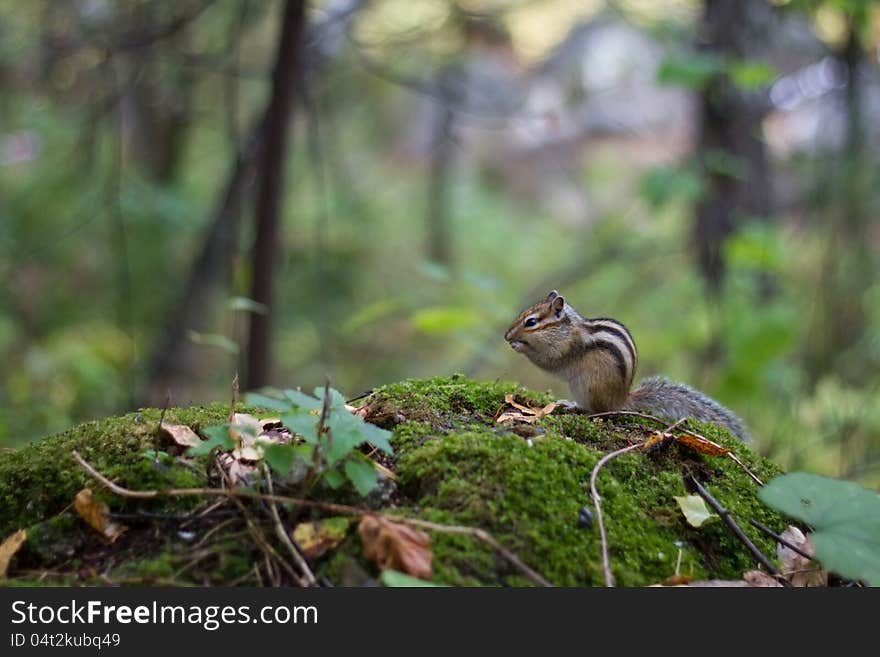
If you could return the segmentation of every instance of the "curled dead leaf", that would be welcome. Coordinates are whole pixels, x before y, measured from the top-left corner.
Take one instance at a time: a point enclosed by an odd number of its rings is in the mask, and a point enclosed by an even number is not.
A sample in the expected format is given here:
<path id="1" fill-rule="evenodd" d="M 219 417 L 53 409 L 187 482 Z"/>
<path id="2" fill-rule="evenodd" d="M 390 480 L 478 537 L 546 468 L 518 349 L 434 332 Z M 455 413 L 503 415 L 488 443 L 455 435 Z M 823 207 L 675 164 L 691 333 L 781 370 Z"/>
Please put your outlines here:
<path id="1" fill-rule="evenodd" d="M 796 587 L 823 587 L 828 585 L 828 574 L 817 562 L 802 555 L 780 542 L 777 546 L 777 554 L 782 564 L 781 573 Z M 795 526 L 790 526 L 779 536 L 808 554 L 814 554 L 813 547 L 808 536 Z"/>
<path id="2" fill-rule="evenodd" d="M 730 450 L 704 437 L 691 434 L 682 434 L 675 436 L 678 443 L 688 447 L 699 453 L 709 455 L 724 455 L 729 454 Z"/>
<path id="3" fill-rule="evenodd" d="M 20 529 L 6 538 L 0 546 L 0 579 L 5 578 L 8 570 L 9 564 L 12 558 L 27 538 L 27 533 L 25 529 Z"/>
<path id="4" fill-rule="evenodd" d="M 96 499 L 88 487 L 78 492 L 74 501 L 74 508 L 81 517 L 108 542 L 112 543 L 127 530 L 125 526 L 110 519 L 108 515 L 109 509 L 106 504 Z"/>
<path id="5" fill-rule="evenodd" d="M 171 424 L 163 422 L 159 428 L 160 434 L 169 438 L 175 443 L 183 447 L 193 447 L 198 446 L 202 442 L 199 436 L 189 427 L 185 425 Z"/>
<path id="6" fill-rule="evenodd" d="M 430 579 L 432 575 L 432 553 L 429 546 L 430 537 L 425 533 L 403 524 L 394 522 L 380 516 L 364 515 L 357 529 L 363 545 L 364 556 L 374 562 L 381 570 L 392 569 L 424 579 Z"/>

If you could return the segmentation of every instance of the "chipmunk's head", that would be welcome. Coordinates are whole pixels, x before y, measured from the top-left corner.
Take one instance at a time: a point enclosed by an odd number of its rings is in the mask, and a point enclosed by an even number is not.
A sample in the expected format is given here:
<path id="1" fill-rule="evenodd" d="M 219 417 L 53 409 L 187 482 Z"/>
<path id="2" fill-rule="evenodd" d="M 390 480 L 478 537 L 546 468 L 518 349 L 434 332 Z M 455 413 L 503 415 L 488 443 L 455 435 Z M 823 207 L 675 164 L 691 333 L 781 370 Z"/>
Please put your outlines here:
<path id="1" fill-rule="evenodd" d="M 514 350 L 525 355 L 537 365 L 544 368 L 553 368 L 561 355 L 565 345 L 569 342 L 572 330 L 572 322 L 565 299 L 553 289 L 546 298 L 523 311 L 513 322 L 505 334 L 505 339 Z"/>

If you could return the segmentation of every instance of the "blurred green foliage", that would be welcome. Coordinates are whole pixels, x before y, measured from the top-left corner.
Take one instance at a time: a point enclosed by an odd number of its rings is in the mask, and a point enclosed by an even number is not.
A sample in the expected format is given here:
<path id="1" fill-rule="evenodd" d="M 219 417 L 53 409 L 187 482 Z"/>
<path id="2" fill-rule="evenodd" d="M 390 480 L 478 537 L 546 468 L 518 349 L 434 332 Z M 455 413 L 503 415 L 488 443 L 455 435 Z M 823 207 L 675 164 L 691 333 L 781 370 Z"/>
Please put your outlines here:
<path id="1" fill-rule="evenodd" d="M 483 379 L 509 379 L 565 397 L 565 388 L 509 349 L 501 336 L 520 309 L 556 288 L 585 315 L 616 317 L 630 328 L 639 347 L 641 376 L 661 373 L 704 389 L 746 418 L 760 450 L 790 469 L 808 469 L 880 485 L 880 414 L 875 401 L 880 379 L 880 283 L 864 292 L 867 328 L 858 343 L 817 376 L 807 370 L 827 233 L 809 203 L 832 203 L 819 191 L 788 215 L 757 217 L 727 243 L 728 278 L 722 297 L 708 298 L 694 266 L 691 249 L 692 211 L 706 187 L 695 168 L 685 163 L 636 164 L 625 147 L 598 148 L 572 174 L 601 203 L 588 221 L 563 221 L 519 199 L 475 166 L 454 168 L 448 190 L 454 261 L 441 266 L 424 257 L 427 164 L 403 156 L 402 127 L 417 110 L 418 93 L 366 70 L 358 56 L 343 48 L 320 72 L 314 91 L 320 123 L 300 110 L 285 192 L 283 259 L 278 268 L 274 378 L 281 387 L 320 385 L 328 374 L 334 387 L 351 397 L 383 382 L 462 371 Z M 0 445 L 20 445 L 80 421 L 130 408 L 150 352 L 197 252 L 233 158 L 230 121 L 241 133 L 265 102 L 276 6 L 267 3 L 248 18 L 235 117 L 229 116 L 226 39 L 240 5 L 222 2 L 193 24 L 191 47 L 197 56 L 167 60 L 166 67 L 187 66 L 195 86 L 192 122 L 177 179 L 159 183 L 138 169 L 124 134 L 120 170 L 119 137 L 113 117 L 100 111 L 109 98 L 77 89 L 101 68 L 100 59 L 56 62 L 46 73 L 9 74 L 10 62 L 39 62 L 43 3 L 28 5 L 0 3 L 0 82 L 9 88 L 0 101 L 1 137 L 20 134 L 35 140 L 34 158 L 0 165 L 0 350 L 5 364 L 0 387 Z M 199 356 L 187 396 L 171 400 L 178 405 L 228 398 L 234 346 L 243 344 L 239 313 L 255 310 L 239 299 L 247 296 L 248 269 L 243 259 L 253 237 L 246 229 L 227 296 L 209 309 L 212 330 L 196 337 Z M 723 70 L 743 89 L 753 90 L 771 83 L 775 71 L 761 61 L 722 62 L 708 57 L 672 56 L 661 65 L 659 80 L 696 89 Z M 807 178 L 817 164 L 803 159 L 777 164 L 785 174 Z M 401 59 L 414 45 L 394 43 L 369 52 Z M 735 176 L 737 162 L 720 152 L 708 164 Z M 440 38 L 424 51 L 453 52 L 458 41 Z M 380 14 L 367 14 L 359 24 L 365 30 Z M 408 72 L 426 64 L 421 60 L 406 60 Z M 816 189 L 829 181 L 817 175 Z"/>

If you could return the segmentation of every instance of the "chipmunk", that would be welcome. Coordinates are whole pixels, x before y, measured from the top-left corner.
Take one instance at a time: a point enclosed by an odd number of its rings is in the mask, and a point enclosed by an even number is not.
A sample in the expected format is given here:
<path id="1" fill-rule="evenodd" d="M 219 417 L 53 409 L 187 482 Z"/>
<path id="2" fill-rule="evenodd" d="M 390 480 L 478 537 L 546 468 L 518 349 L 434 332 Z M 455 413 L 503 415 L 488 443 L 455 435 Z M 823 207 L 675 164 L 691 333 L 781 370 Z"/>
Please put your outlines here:
<path id="1" fill-rule="evenodd" d="M 583 317 L 554 290 L 546 298 L 520 313 L 505 334 L 505 338 L 514 350 L 527 356 L 534 364 L 566 381 L 577 405 L 591 413 L 624 410 L 640 411 L 675 420 L 688 417 L 725 426 L 742 441 L 751 442 L 750 437 L 743 423 L 734 413 L 706 395 L 683 384 L 674 383 L 663 377 L 651 377 L 641 382 L 635 389 L 631 389 L 637 365 L 638 356 L 635 344 L 629 330 L 617 320 L 606 318 L 587 319 Z"/>

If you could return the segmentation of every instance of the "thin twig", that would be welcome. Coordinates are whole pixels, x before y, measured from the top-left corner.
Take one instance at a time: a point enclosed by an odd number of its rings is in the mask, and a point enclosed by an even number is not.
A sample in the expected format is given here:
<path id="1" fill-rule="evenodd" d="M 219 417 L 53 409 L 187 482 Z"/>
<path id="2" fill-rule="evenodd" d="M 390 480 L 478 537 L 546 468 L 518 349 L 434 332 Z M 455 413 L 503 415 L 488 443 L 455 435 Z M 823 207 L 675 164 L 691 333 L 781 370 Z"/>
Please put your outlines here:
<path id="1" fill-rule="evenodd" d="M 588 414 L 589 419 L 616 416 L 633 416 L 654 421 L 660 424 L 666 424 L 668 422 L 656 416 L 639 412 L 619 410 L 598 413 Z M 759 486 L 763 486 L 764 482 L 751 471 L 733 452 L 727 448 L 722 448 L 726 450 L 726 455 L 744 470 L 748 476 L 754 480 Z M 681 432 L 695 437 L 701 440 L 714 445 L 718 444 L 698 433 L 682 427 Z M 672 426 L 677 426 L 683 421 L 690 418 L 683 418 L 677 422 Z M 578 409 L 574 409 L 576 414 Z M 667 433 L 671 429 L 666 429 Z"/>
<path id="2" fill-rule="evenodd" d="M 444 525 L 424 520 L 395 516 L 382 516 L 398 522 L 435 531 L 441 533 L 465 535 L 471 536 L 488 544 L 518 569 L 527 578 L 540 586 L 547 587 L 553 586 L 550 582 L 523 562 L 513 553 L 502 545 L 490 534 L 482 529 L 464 526 Z"/>
<path id="3" fill-rule="evenodd" d="M 814 559 L 813 555 L 808 553 L 772 530 L 765 525 L 754 519 L 750 519 L 749 523 L 781 544 L 802 556 L 810 560 Z"/>
<path id="4" fill-rule="evenodd" d="M 71 455 L 85 471 L 112 492 L 122 497 L 141 499 L 151 499 L 159 497 L 200 496 L 220 496 L 231 500 L 240 506 L 240 499 L 249 499 L 298 505 L 312 508 L 316 508 L 332 513 L 360 517 L 367 515 L 375 515 L 374 511 L 346 505 L 308 500 L 286 496 L 234 489 L 196 488 L 136 491 L 119 486 L 98 471 L 73 450 Z M 487 532 L 480 529 L 461 526 L 443 525 L 397 515 L 383 514 L 383 517 L 393 521 L 431 529 L 441 532 L 471 535 L 489 544 L 531 580 L 543 586 L 550 586 L 549 582 L 525 564 Z"/>
<path id="5" fill-rule="evenodd" d="M 644 443 L 636 443 L 610 453 L 601 458 L 593 468 L 590 478 L 590 490 L 596 512 L 596 516 L 600 534 L 602 560 L 605 583 L 606 587 L 613 587 L 614 583 L 613 576 L 611 572 L 608 554 L 607 536 L 605 531 L 601 507 L 601 503 L 596 484 L 597 477 L 600 469 L 609 461 L 624 453 L 644 447 Z"/>
<path id="6" fill-rule="evenodd" d="M 721 505 L 695 477 L 691 475 L 690 479 L 699 494 L 712 508 L 722 519 L 729 528 L 746 547 L 756 560 L 771 574 L 778 577 L 779 574 L 777 570 L 769 560 L 745 534 L 732 517 L 729 511 Z"/>
<path id="7" fill-rule="evenodd" d="M 251 515 L 240 499 L 232 496 L 232 501 L 240 510 L 245 520 L 248 529 L 254 541 L 263 552 L 268 564 L 276 563 L 283 568 L 295 583 L 302 587 L 306 586 L 305 585 L 303 578 L 295 572 L 291 566 L 278 553 L 268 540 L 258 525 L 252 520 Z M 218 462 L 217 467 L 227 485 L 231 485 L 231 481 L 226 473 Z M 280 579 L 276 574 L 274 578 L 276 585 L 280 585 Z"/>
<path id="8" fill-rule="evenodd" d="M 269 501 L 269 506 L 274 522 L 276 533 L 281 541 L 288 550 L 302 573 L 307 586 L 316 586 L 317 582 L 308 564 L 298 548 L 293 542 L 282 524 L 275 501 Z M 273 485 L 269 469 L 267 465 L 263 463 L 264 474 L 270 494 L 274 494 Z"/>

